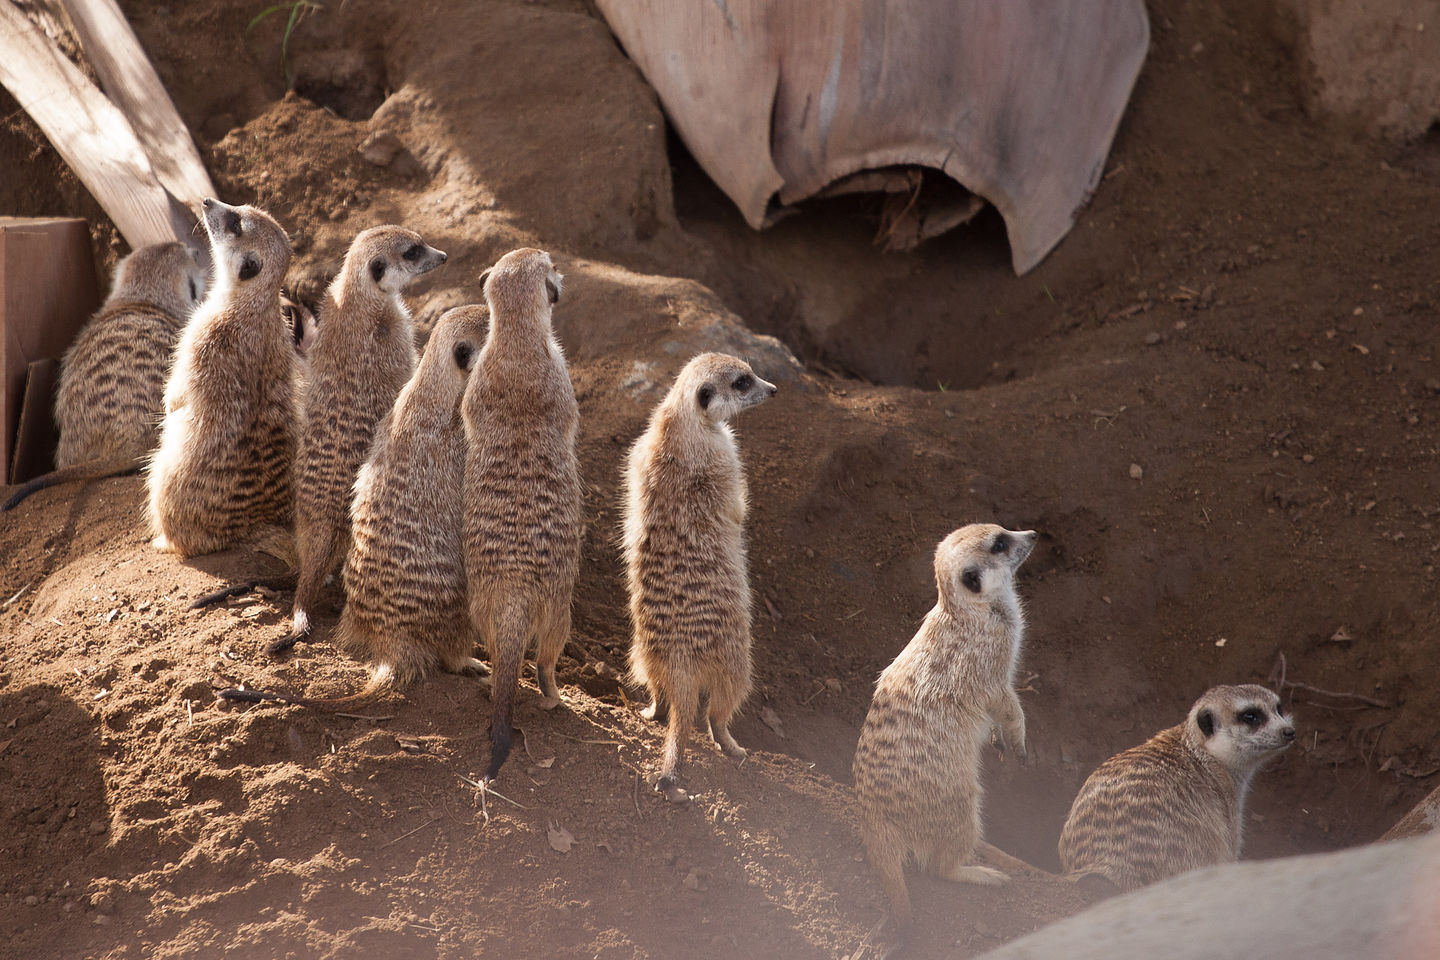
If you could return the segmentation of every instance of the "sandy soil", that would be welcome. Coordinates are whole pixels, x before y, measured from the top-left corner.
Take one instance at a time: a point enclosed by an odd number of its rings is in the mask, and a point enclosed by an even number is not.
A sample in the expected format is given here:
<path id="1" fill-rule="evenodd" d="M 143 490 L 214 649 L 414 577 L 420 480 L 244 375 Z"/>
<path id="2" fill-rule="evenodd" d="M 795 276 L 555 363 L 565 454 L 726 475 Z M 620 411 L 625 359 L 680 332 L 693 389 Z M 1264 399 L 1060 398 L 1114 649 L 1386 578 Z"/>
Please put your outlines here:
<path id="1" fill-rule="evenodd" d="M 1044 538 L 1021 575 L 1032 627 L 1023 665 L 1033 761 L 988 764 L 988 837 L 1003 850 L 1053 871 L 1058 830 L 1078 785 L 1100 760 L 1177 720 L 1214 682 L 1283 682 L 1302 742 L 1253 789 L 1247 853 L 1260 858 L 1372 841 L 1440 781 L 1440 693 L 1434 680 L 1440 376 L 1435 357 L 1440 140 L 1403 147 L 1354 141 L 1305 115 L 1308 77 L 1266 4 L 1153 2 L 1154 46 L 1096 198 L 1071 236 L 1030 276 L 1014 278 L 995 215 L 906 256 L 873 247 L 878 204 L 830 201 L 755 235 L 670 137 L 653 96 L 587 4 L 352 1 L 307 17 L 290 46 L 296 92 L 288 94 L 275 21 L 244 31 L 258 4 L 224 0 L 174 6 L 131 0 L 124 5 L 199 143 L 224 199 L 265 205 L 296 237 L 296 289 L 317 295 L 358 229 L 399 220 L 451 255 L 413 297 L 418 317 L 477 298 L 480 269 L 521 243 L 550 248 L 569 282 L 557 321 L 580 397 L 588 527 L 560 712 L 542 714 L 530 687 L 517 712 L 527 738 L 486 805 L 467 781 L 484 767 L 487 697 L 475 681 L 445 676 L 344 718 L 293 708 L 220 709 L 211 691 L 240 682 L 325 695 L 357 689 L 366 673 L 322 640 L 275 664 L 262 648 L 285 631 L 286 597 L 251 596 L 214 612 L 188 612 L 187 600 L 267 563 L 243 551 L 181 563 L 147 547 L 139 477 L 45 491 L 0 523 L 0 937 L 21 957 L 853 956 L 882 912 L 856 837 L 848 767 L 873 680 L 934 601 L 929 556 L 940 536 L 971 519 L 1039 528 Z M 734 733 L 752 754 L 743 766 L 700 748 L 689 754 L 693 807 L 669 808 L 649 790 L 659 739 L 620 684 L 628 633 L 615 543 L 619 460 L 673 373 L 698 348 L 746 353 L 782 393 L 739 425 L 751 483 L 758 689 Z M 999 891 L 915 880 L 919 957 L 969 957 L 1081 907 L 1080 894 L 1038 872 Z M 0 102 L 0 210 L 91 217 L 102 269 L 124 250 L 110 224 L 12 101 Z M 356 147 L 383 130 L 405 146 L 387 167 L 367 162 Z"/>

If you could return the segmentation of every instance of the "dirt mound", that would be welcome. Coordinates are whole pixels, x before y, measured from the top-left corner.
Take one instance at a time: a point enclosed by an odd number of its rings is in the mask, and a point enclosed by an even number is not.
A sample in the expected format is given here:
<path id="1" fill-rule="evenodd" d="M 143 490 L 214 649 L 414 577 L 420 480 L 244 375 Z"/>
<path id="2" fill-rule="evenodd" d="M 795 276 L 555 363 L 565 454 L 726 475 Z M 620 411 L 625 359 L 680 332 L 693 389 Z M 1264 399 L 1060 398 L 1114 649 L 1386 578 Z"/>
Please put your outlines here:
<path id="1" fill-rule="evenodd" d="M 1302 741 L 1253 787 L 1246 849 L 1252 856 L 1323 850 L 1374 839 L 1438 782 L 1440 697 L 1434 685 L 1440 376 L 1434 354 L 1437 147 L 1353 144 L 1307 120 L 1302 62 L 1252 4 L 1154 4 L 1154 47 L 1095 202 L 1046 264 L 1017 280 L 994 217 L 903 256 L 873 248 L 875 211 L 862 201 L 830 202 L 755 235 L 668 139 L 653 97 L 585 4 L 351 2 L 308 15 L 289 47 L 298 93 L 286 95 L 277 23 L 243 29 L 255 11 L 235 0 L 171 9 L 148 1 L 126 6 L 228 200 L 263 203 L 296 235 L 295 285 L 313 294 L 336 272 L 350 236 L 373 223 L 402 220 L 452 256 L 415 294 L 418 316 L 478 297 L 479 270 L 521 242 L 551 248 L 568 284 L 557 320 L 580 397 L 587 525 L 572 641 L 560 673 L 568 708 L 548 716 L 521 699 L 522 748 L 486 809 L 466 782 L 483 764 L 487 697 L 474 681 L 444 676 L 346 718 L 289 709 L 218 710 L 211 690 L 239 682 L 327 695 L 356 689 L 365 673 L 322 641 L 340 598 L 319 619 L 319 642 L 277 665 L 260 651 L 285 631 L 285 598 L 255 597 L 211 613 L 186 612 L 185 601 L 265 563 L 244 552 L 180 563 L 147 547 L 138 477 L 45 491 L 0 520 L 0 860 L 0 930 L 23 956 L 188 956 L 232 951 L 281 956 L 471 956 L 488 947 L 530 956 L 841 956 L 853 953 L 881 912 L 855 837 L 847 781 L 872 682 L 934 601 L 929 555 L 945 532 L 974 519 L 1040 529 L 1044 537 L 1020 578 L 1032 628 L 1022 667 L 1033 762 L 988 768 L 988 837 L 1004 850 L 1053 869 L 1059 827 L 1077 786 L 1101 759 L 1180 719 L 1197 694 L 1217 681 L 1283 683 Z M 694 350 L 717 347 L 749 355 L 782 393 L 739 425 L 751 489 L 757 690 L 734 733 L 753 753 L 744 766 L 692 749 L 690 810 L 667 809 L 646 787 L 659 740 L 615 681 L 629 641 L 616 539 L 619 461 L 669 379 Z M 922 956 L 971 956 L 1080 906 L 1069 886 L 1037 877 L 996 892 L 915 881 Z M 103 261 L 114 261 L 113 230 L 12 105 L 0 130 L 0 209 L 91 216 Z M 384 133 L 399 143 L 385 164 L 366 159 L 359 146 Z"/>

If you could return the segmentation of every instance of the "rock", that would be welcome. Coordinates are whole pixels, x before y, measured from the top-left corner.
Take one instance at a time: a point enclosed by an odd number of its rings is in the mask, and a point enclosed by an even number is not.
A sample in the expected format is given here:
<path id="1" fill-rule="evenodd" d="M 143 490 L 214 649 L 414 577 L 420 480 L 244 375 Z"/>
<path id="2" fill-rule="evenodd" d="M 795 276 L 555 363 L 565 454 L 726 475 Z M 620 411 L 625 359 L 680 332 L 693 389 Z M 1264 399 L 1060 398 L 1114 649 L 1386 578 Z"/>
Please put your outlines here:
<path id="1" fill-rule="evenodd" d="M 1143 479 L 1144 471 L 1140 464 L 1132 463 L 1129 468 L 1129 475 L 1131 479 L 1139 481 Z"/>
<path id="2" fill-rule="evenodd" d="M 1163 341 L 1163 337 L 1159 332 L 1151 331 L 1145 335 L 1144 340 L 1145 345 L 1150 346 L 1158 345 Z"/>
<path id="3" fill-rule="evenodd" d="M 396 135 L 387 131 L 378 131 L 367 137 L 358 148 L 361 155 L 364 159 L 374 165 L 384 167 L 389 166 L 404 147 Z"/>

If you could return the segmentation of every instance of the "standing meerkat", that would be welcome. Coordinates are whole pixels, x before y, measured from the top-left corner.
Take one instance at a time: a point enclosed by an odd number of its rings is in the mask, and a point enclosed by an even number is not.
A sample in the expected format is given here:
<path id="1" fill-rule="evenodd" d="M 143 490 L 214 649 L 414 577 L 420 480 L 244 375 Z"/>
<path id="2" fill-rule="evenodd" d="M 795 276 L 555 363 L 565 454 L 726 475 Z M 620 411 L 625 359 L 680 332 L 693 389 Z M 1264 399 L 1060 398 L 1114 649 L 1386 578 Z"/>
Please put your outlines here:
<path id="1" fill-rule="evenodd" d="M 268 647 L 271 654 L 281 653 L 310 633 L 310 614 L 325 580 L 344 555 L 349 539 L 349 503 L 357 472 L 370 451 L 376 425 L 392 408 L 399 392 L 415 371 L 416 355 L 411 316 L 400 295 L 413 280 L 446 262 L 446 253 L 426 245 L 416 232 L 389 224 L 365 230 L 354 238 L 340 271 L 322 301 L 316 338 L 306 353 L 308 376 L 302 404 L 302 422 L 294 471 L 296 542 L 299 563 L 290 634 Z"/>
<path id="2" fill-rule="evenodd" d="M 267 213 L 250 206 L 231 206 L 206 197 L 202 217 L 212 247 L 213 283 L 182 334 L 164 396 L 165 413 L 159 446 L 150 465 L 148 516 L 156 548 L 188 556 L 218 551 L 247 540 L 288 559 L 293 552 L 291 469 L 296 448 L 295 349 L 279 307 L 279 293 L 292 250 L 286 233 Z"/>
<path id="3" fill-rule="evenodd" d="M 343 572 L 347 601 L 333 636 L 338 646 L 372 663 L 372 681 L 361 692 L 337 699 L 314 699 L 254 690 L 224 690 L 221 699 L 245 702 L 273 701 L 330 710 L 364 701 L 384 686 L 421 679 L 438 668 L 452 672 L 484 672 L 485 665 L 473 657 L 476 635 L 468 616 L 460 499 L 455 495 L 463 480 L 466 442 L 459 408 L 469 373 L 486 335 L 487 309 L 472 304 L 448 310 L 437 323 L 416 372 L 400 392 L 391 412 L 378 423 L 369 457 L 359 471 L 351 504 L 352 541 Z"/>
<path id="4" fill-rule="evenodd" d="M 55 471 L 33 479 L 21 486 L 0 509 L 10 510 L 33 493 L 59 483 L 97 479 L 141 469 L 158 441 L 165 385 L 175 347 L 188 318 L 204 294 L 207 273 L 190 248 L 176 241 L 140 247 L 117 263 L 111 291 L 104 304 L 86 324 L 62 358 L 54 414 L 60 432 Z"/>
<path id="5" fill-rule="evenodd" d="M 561 277 L 544 251 L 526 247 L 507 254 L 482 276 L 490 314 L 490 331 L 471 374 L 462 405 L 467 447 L 462 496 L 466 571 L 471 619 L 489 654 L 493 673 L 492 751 L 486 778 L 494 781 L 510 750 L 512 707 L 527 647 L 534 636 L 541 706 L 549 710 L 560 703 L 554 668 L 570 631 L 570 607 L 583 529 L 580 479 L 575 449 L 579 410 L 563 354 L 552 332 L 552 308 L 561 295 Z"/>
<path id="6" fill-rule="evenodd" d="M 997 726 L 1005 746 L 1024 757 L 1026 748 L 1025 718 L 1013 684 L 1025 629 L 1023 610 L 1014 585 L 1014 573 L 1031 552 L 1038 536 L 1034 531 L 1011 531 L 992 524 L 970 524 L 951 533 L 938 546 L 933 560 L 939 598 L 912 640 L 881 674 L 859 739 L 853 766 L 862 837 L 871 864 L 890 903 L 891 914 L 902 933 L 911 923 L 912 911 L 903 871 L 910 858 L 926 874 L 957 882 L 998 885 L 1009 878 L 999 870 L 969 863 L 981 835 L 981 749 Z"/>
<path id="7" fill-rule="evenodd" d="M 1283 714 L 1278 696 L 1266 687 L 1250 685 L 1212 687 L 1195 702 L 1185 722 L 1170 728 L 1104 762 L 1086 780 L 1072 806 L 1058 843 L 1062 866 L 1067 874 L 1104 876 L 1122 890 L 1131 890 L 1195 868 L 1238 860 L 1243 838 L 1244 805 L 1251 778 L 1267 761 L 1290 747 L 1296 734 L 1292 721 Z"/>
<path id="8" fill-rule="evenodd" d="M 668 723 L 658 789 L 674 803 L 689 800 L 676 779 L 686 740 L 702 695 L 708 696 L 707 716 L 711 737 L 729 756 L 746 756 L 728 731 L 730 721 L 751 690 L 751 603 L 744 538 L 746 484 L 730 419 L 773 396 L 778 388 L 756 376 L 748 364 L 732 356 L 708 352 L 689 361 L 628 454 L 623 536 L 632 624 L 631 673 L 652 695 L 645 717 Z"/>

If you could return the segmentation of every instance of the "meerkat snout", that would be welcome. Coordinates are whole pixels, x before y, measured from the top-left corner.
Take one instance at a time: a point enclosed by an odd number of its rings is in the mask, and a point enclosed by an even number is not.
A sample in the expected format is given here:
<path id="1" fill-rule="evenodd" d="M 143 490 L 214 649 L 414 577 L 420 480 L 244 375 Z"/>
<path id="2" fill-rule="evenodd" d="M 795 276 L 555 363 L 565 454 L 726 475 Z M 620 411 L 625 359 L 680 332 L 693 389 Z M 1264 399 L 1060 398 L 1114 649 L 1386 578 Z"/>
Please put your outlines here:
<path id="1" fill-rule="evenodd" d="M 743 410 L 764 402 L 774 396 L 779 388 L 755 375 L 746 365 L 732 370 L 716 369 L 700 383 L 695 393 L 695 401 L 707 420 L 721 423 L 728 422 Z"/>
<path id="2" fill-rule="evenodd" d="M 997 527 L 978 548 L 971 537 L 960 538 L 958 530 L 945 540 L 937 551 L 936 562 L 938 586 L 943 597 L 953 603 L 977 601 L 984 602 L 997 591 L 1009 589 L 1016 569 L 1029 557 L 1038 538 L 1036 530 L 1012 531 Z"/>

